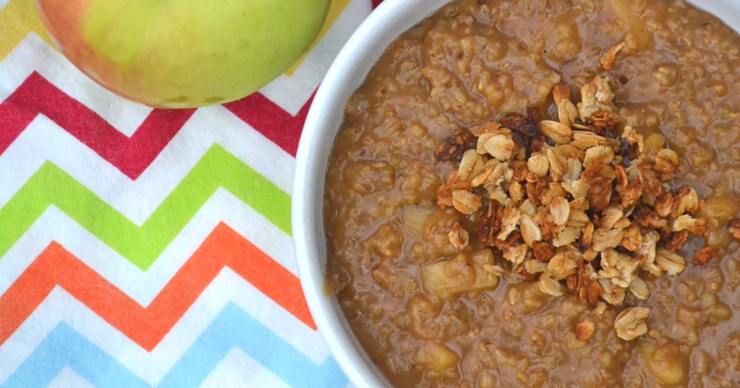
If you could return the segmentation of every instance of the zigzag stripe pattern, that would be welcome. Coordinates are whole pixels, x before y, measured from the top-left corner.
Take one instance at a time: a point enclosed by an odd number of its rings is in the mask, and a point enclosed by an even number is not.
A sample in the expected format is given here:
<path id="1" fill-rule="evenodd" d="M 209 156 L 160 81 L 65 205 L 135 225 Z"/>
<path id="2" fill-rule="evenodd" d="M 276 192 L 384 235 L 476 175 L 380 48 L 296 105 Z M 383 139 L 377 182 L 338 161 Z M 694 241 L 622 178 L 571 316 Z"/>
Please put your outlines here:
<path id="1" fill-rule="evenodd" d="M 150 305 L 144 308 L 109 283 L 56 243 L 51 244 L 0 298 L 0 321 L 5 322 L 0 328 L 0 346 L 46 297 L 55 286 L 59 286 L 83 302 L 100 316 L 145 349 L 152 350 L 179 319 L 223 267 L 230 267 L 262 292 L 314 330 L 315 326 L 304 300 L 298 279 L 226 225 L 220 224 L 193 255 L 175 275 Z M 60 273 L 57 268 L 65 268 Z"/>
<path id="2" fill-rule="evenodd" d="M 97 153 L 116 166 L 125 174 L 134 180 L 146 168 L 190 117 L 195 110 L 153 110 L 133 136 L 129 138 L 119 132 L 99 116 L 77 101 L 71 98 L 47 81 L 34 71 L 13 94 L 0 104 L 0 140 L 0 154 L 4 152 L 8 147 L 38 114 L 42 113 L 70 132 L 74 136 L 89 147 L 94 148 Z"/>
<path id="3" fill-rule="evenodd" d="M 0 211 L 0 258 L 15 243 L 48 206 L 55 205 L 134 264 L 143 269 L 147 269 L 216 189 L 223 187 L 252 207 L 286 233 L 290 234 L 290 197 L 218 145 L 213 145 L 193 169 L 140 228 L 133 224 L 55 165 L 47 162 Z M 95 212 L 80 210 L 94 208 Z"/>
<path id="4" fill-rule="evenodd" d="M 219 144 L 244 163 L 287 193 L 292 189 L 292 173 L 295 159 L 221 106 L 215 106 L 205 109 L 199 109 L 152 163 L 136 180 L 132 180 L 66 131 L 44 116 L 38 116 L 0 157 L 0 209 L 4 206 L 10 199 L 38 170 L 46 162 L 52 162 L 136 224 L 141 225 L 155 210 L 202 158 L 213 144 Z"/>
<path id="5" fill-rule="evenodd" d="M 265 366 L 291 386 L 305 386 L 308 381 L 313 386 L 345 386 L 348 382 L 332 357 L 320 364 L 316 364 L 235 305 L 229 303 L 157 386 L 164 387 L 197 387 L 232 348 L 238 347 Z M 33 353 L 3 385 L 10 387 L 45 387 L 67 365 L 81 376 L 97 386 L 128 387 L 149 386 L 147 384 L 64 323 L 60 323 Z M 63 354 L 58 349 L 68 349 Z"/>
<path id="6" fill-rule="evenodd" d="M 276 105 L 270 103 L 270 100 L 258 93 L 234 102 L 223 105 L 237 116 L 248 124 L 255 128 L 282 148 L 291 155 L 295 156 L 297 151 L 298 143 L 302 129 L 303 122 L 305 121 L 309 108 L 313 99 L 313 94 L 294 118 Z"/>
<path id="7" fill-rule="evenodd" d="M 69 132 L 132 179 L 136 179 L 151 163 L 190 117 L 195 110 L 153 110 L 131 139 L 116 130 L 98 115 L 54 86 L 34 71 L 13 94 L 0 104 L 0 150 L 1 155 L 38 114 L 44 114 Z M 289 153 L 294 156 L 297 148 L 297 140 L 311 100 L 308 101 L 295 118 L 258 93 L 226 106 L 239 117 Z"/>

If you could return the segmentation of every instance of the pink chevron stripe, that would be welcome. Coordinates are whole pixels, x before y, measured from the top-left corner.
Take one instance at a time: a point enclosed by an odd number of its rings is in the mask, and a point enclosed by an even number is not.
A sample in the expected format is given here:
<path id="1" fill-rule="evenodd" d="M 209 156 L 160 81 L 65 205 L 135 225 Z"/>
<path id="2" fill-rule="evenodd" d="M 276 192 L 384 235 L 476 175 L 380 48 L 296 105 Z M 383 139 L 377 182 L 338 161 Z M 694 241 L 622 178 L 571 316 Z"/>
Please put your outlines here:
<path id="1" fill-rule="evenodd" d="M 97 114 L 59 89 L 35 71 L 0 105 L 0 155 L 14 142 L 37 115 L 43 114 L 63 128 L 130 178 L 136 180 L 153 161 L 193 114 L 195 110 L 153 110 L 131 138 L 125 136 Z M 309 99 L 295 117 L 291 115 L 258 92 L 243 99 L 224 105 L 233 113 L 294 157 L 302 127 L 313 97 Z"/>
<path id="2" fill-rule="evenodd" d="M 8 148 L 38 114 L 43 114 L 56 123 L 112 164 L 130 178 L 135 179 L 146 169 L 190 117 L 195 110 L 153 110 L 131 138 L 118 131 L 100 116 L 78 101 L 67 95 L 34 71 L 0 106 L 0 155 Z"/>
<path id="3" fill-rule="evenodd" d="M 294 117 L 261 94 L 256 93 L 242 99 L 223 105 L 238 117 L 270 139 L 284 150 L 293 156 L 296 155 L 298 144 L 304 123 L 313 98 L 313 94 Z"/>

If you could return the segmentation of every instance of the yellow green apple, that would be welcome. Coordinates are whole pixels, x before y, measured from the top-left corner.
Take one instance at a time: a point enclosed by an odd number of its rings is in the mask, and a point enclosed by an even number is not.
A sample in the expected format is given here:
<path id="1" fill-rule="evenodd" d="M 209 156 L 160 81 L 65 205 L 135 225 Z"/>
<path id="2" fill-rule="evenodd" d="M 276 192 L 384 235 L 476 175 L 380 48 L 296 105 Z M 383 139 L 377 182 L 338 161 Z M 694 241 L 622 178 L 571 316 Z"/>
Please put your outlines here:
<path id="1" fill-rule="evenodd" d="M 263 86 L 289 67 L 308 48 L 319 32 L 326 16 L 329 0 L 37 0 L 41 16 L 50 34 L 67 58 L 86 74 L 107 88 L 123 96 L 155 107 L 182 108 L 228 102 L 244 97 Z"/>

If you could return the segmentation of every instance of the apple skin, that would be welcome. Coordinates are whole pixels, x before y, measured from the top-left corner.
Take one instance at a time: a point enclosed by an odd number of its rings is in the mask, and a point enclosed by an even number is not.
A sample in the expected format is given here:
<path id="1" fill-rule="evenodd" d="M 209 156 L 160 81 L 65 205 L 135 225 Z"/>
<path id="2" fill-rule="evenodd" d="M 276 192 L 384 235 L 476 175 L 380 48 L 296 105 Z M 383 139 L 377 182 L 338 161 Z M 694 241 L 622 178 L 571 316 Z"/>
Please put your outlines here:
<path id="1" fill-rule="evenodd" d="M 229 102 L 250 94 L 274 79 L 295 62 L 314 40 L 321 28 L 327 13 L 329 0 L 38 0 L 37 4 L 42 18 L 50 34 L 67 58 L 81 70 L 109 90 L 135 101 L 160 108 L 187 108 Z"/>

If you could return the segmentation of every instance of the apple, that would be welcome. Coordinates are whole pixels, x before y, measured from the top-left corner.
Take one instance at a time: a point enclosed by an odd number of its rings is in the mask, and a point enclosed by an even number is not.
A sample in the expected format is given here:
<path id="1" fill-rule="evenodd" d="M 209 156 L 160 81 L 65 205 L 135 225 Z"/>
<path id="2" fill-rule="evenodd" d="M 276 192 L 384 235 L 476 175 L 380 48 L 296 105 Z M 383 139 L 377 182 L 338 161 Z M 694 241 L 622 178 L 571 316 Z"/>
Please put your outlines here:
<path id="1" fill-rule="evenodd" d="M 67 58 L 87 75 L 115 93 L 154 107 L 183 108 L 229 102 L 248 95 L 271 81 L 297 60 L 319 33 L 327 13 L 329 0 L 37 0 L 40 14 L 50 34 Z"/>

